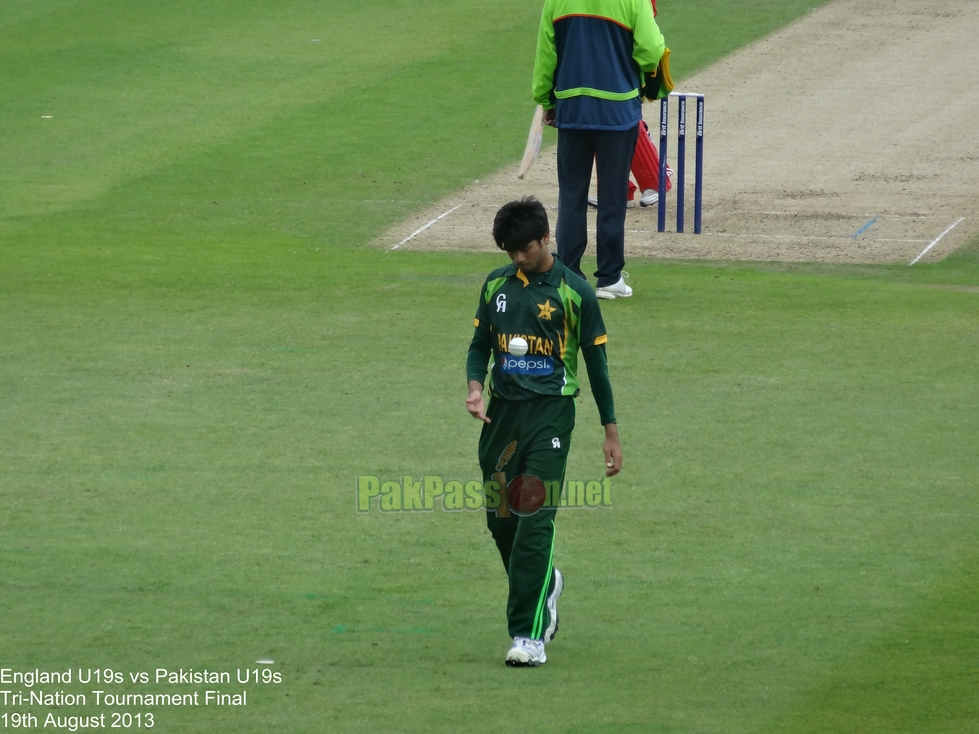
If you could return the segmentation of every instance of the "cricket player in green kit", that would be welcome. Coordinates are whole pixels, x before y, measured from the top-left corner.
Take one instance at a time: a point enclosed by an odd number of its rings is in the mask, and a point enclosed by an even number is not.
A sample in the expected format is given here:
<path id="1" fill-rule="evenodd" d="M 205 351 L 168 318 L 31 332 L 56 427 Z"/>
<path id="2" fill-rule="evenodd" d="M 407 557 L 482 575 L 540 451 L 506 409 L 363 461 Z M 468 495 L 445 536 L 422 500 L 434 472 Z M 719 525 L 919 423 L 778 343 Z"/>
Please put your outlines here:
<path id="1" fill-rule="evenodd" d="M 607 335 L 595 291 L 548 249 L 549 225 L 544 206 L 530 197 L 504 205 L 496 215 L 492 232 L 497 245 L 509 255 L 512 264 L 493 271 L 483 284 L 475 317 L 475 330 L 467 358 L 468 395 L 466 409 L 483 423 L 479 441 L 479 460 L 485 487 L 499 486 L 500 504 L 492 509 L 491 491 L 487 488 L 487 523 L 509 577 L 508 630 L 514 641 L 504 660 L 509 667 L 534 667 L 546 662 L 545 645 L 553 639 L 558 627 L 557 603 L 565 582 L 553 563 L 556 502 L 549 501 L 529 512 L 507 504 L 507 487 L 517 476 L 522 486 L 541 484 L 562 488 L 575 418 L 575 399 L 580 392 L 577 378 L 580 347 L 606 436 L 603 448 L 608 477 L 621 471 L 622 459 L 605 350 Z M 483 389 L 491 356 L 488 407 L 484 407 Z M 523 344 L 510 345 L 514 336 L 526 341 L 525 354 Z"/>

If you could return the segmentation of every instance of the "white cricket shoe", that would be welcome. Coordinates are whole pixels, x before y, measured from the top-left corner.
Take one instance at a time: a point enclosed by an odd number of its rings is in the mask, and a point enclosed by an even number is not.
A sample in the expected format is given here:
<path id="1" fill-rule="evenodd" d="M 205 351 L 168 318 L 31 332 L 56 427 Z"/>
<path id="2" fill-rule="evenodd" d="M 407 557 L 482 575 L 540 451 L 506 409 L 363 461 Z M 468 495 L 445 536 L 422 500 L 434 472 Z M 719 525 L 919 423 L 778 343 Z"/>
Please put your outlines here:
<path id="1" fill-rule="evenodd" d="M 543 640 L 545 644 L 552 641 L 558 630 L 558 620 L 557 603 L 563 591 L 564 585 L 564 581 L 563 576 L 558 569 L 554 569 L 554 587 L 546 602 L 546 606 L 549 614 L 549 624 L 544 633 Z"/>
<path id="2" fill-rule="evenodd" d="M 614 285 L 596 288 L 596 296 L 601 299 L 629 298 L 633 295 L 633 291 L 631 287 L 625 284 L 624 273 Z"/>
<path id="3" fill-rule="evenodd" d="M 590 195 L 588 198 L 588 206 L 595 208 L 599 207 L 598 206 L 598 197 Z M 633 208 L 637 205 L 634 199 L 628 199 L 626 204 L 626 208 Z M 644 203 L 643 206 L 647 206 Z"/>
<path id="4" fill-rule="evenodd" d="M 640 205 L 643 207 L 647 207 L 657 203 L 659 199 L 658 191 L 654 189 L 648 189 L 643 191 L 640 200 Z"/>
<path id="5" fill-rule="evenodd" d="M 524 637 L 515 637 L 511 648 L 506 655 L 505 664 L 510 667 L 536 667 L 546 662 L 544 642 Z"/>

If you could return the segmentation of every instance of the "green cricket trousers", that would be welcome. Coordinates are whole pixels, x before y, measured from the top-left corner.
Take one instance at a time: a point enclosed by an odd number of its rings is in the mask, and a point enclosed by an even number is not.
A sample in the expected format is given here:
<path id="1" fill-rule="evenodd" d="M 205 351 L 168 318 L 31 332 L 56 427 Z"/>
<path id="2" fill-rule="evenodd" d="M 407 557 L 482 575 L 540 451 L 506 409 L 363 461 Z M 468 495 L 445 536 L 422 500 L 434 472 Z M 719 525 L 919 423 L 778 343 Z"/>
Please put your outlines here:
<path id="1" fill-rule="evenodd" d="M 569 396 L 541 396 L 529 400 L 515 401 L 492 398 L 485 413 L 492 421 L 483 426 L 479 441 L 479 460 L 484 483 L 501 480 L 504 485 L 519 475 L 534 475 L 556 490 L 538 511 L 521 516 L 506 509 L 491 509 L 487 502 L 487 524 L 498 549 L 509 580 L 507 615 L 509 635 L 540 640 L 550 621 L 545 601 L 554 584 L 553 564 L 554 526 L 575 420 L 575 399 Z M 506 502 L 506 489 L 502 486 L 500 493 L 504 506 Z"/>

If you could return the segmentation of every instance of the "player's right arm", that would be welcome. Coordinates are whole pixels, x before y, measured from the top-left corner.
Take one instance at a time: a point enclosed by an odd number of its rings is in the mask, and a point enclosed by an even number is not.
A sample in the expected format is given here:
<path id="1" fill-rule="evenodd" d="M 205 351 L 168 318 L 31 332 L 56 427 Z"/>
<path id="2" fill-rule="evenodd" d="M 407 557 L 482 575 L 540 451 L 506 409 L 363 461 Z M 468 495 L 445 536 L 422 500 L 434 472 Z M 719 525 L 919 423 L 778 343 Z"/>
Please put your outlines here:
<path id="1" fill-rule="evenodd" d="M 477 318 L 475 330 L 469 349 L 467 360 L 468 396 L 466 400 L 466 408 L 473 417 L 488 423 L 490 419 L 486 417 L 483 395 L 483 387 L 487 371 L 487 367 L 492 351 L 492 337 L 489 328 L 481 327 Z"/>
<path id="2" fill-rule="evenodd" d="M 477 318 L 475 330 L 468 354 L 467 361 L 468 395 L 466 401 L 466 408 L 473 417 L 486 423 L 491 421 L 485 414 L 485 408 L 483 396 L 483 389 L 488 363 L 492 350 L 492 339 L 489 329 L 480 327 Z"/>
<path id="3" fill-rule="evenodd" d="M 644 73 L 655 70 L 666 49 L 665 39 L 655 20 L 653 9 L 646 0 L 640 0 L 638 4 L 638 13 L 633 31 L 633 58 Z"/>
<path id="4" fill-rule="evenodd" d="M 486 423 L 492 422 L 486 415 L 483 394 L 483 384 L 475 380 L 469 380 L 469 393 L 466 402 L 466 407 L 468 411 L 473 417 Z"/>
<path id="5" fill-rule="evenodd" d="M 483 388 L 493 347 L 492 334 L 488 318 L 489 313 L 486 303 L 486 284 L 484 283 L 474 321 L 474 332 L 468 351 L 466 367 L 468 386 L 468 395 L 466 401 L 467 411 L 475 418 L 489 424 L 490 419 L 486 417 L 483 395 Z"/>
<path id="6" fill-rule="evenodd" d="M 485 382 L 489 362 L 492 352 L 492 336 L 490 330 L 476 319 L 476 324 L 467 357 L 466 368 L 467 379 L 470 383 L 476 381 L 482 386 Z"/>

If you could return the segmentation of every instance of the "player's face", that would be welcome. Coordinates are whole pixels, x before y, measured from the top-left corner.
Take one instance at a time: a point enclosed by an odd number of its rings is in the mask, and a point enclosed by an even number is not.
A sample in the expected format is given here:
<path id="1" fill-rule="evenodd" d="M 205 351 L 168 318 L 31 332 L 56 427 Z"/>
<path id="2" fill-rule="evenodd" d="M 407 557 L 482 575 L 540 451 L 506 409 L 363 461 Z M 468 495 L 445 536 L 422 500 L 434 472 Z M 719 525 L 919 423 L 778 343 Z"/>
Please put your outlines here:
<path id="1" fill-rule="evenodd" d="M 549 270 L 553 263 L 553 257 L 547 249 L 549 235 L 545 235 L 541 240 L 530 242 L 524 250 L 514 251 L 508 251 L 511 260 L 524 274 L 536 273 Z"/>

